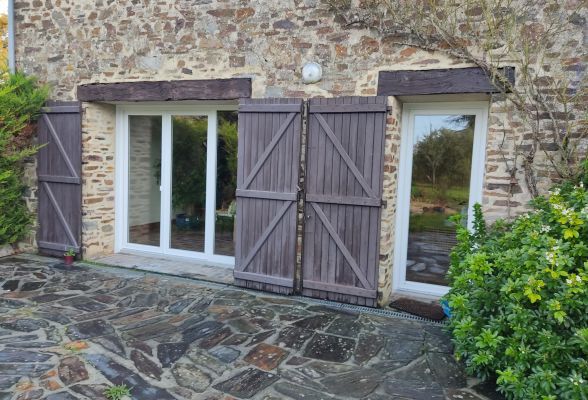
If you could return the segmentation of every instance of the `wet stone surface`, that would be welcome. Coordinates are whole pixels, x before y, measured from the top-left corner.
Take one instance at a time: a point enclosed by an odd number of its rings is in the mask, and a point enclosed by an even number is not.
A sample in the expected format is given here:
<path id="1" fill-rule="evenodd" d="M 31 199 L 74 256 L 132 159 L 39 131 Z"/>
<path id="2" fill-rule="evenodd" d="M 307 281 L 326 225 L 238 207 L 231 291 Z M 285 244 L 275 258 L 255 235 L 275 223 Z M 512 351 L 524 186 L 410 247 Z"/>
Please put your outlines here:
<path id="1" fill-rule="evenodd" d="M 104 390 L 110 386 L 124 384 L 131 388 L 132 399 L 143 400 L 308 399 L 487 399 L 467 385 L 463 367 L 451 357 L 452 348 L 446 333 L 437 325 L 360 313 L 352 313 L 286 297 L 273 297 L 268 294 L 125 270 L 98 268 L 80 264 L 68 270 L 53 259 L 30 256 L 0 258 L 0 400 L 105 400 Z"/>

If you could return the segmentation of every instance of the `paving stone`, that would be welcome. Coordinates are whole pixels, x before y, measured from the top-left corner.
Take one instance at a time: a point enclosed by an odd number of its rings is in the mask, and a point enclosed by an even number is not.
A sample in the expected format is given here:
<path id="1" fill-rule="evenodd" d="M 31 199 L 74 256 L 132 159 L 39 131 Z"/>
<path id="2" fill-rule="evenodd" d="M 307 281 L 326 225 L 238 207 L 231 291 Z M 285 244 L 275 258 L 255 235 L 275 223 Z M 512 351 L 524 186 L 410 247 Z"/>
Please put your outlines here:
<path id="1" fill-rule="evenodd" d="M 8 348 L 0 351 L 0 363 L 31 363 L 44 362 L 49 360 L 53 356 L 46 354 L 24 350 L 18 349 Z"/>
<path id="2" fill-rule="evenodd" d="M 324 330 L 334 318 L 333 316 L 329 315 L 315 315 L 317 316 L 308 317 L 293 323 L 293 325 L 302 328 L 308 329 L 313 331 L 320 330 Z"/>
<path id="3" fill-rule="evenodd" d="M 147 294 L 143 293 L 138 293 L 140 294 L 136 294 L 130 306 L 133 307 L 152 307 L 158 304 L 159 298 L 158 293 L 151 293 Z"/>
<path id="4" fill-rule="evenodd" d="M 264 341 L 270 337 L 275 334 L 275 330 L 271 330 L 269 331 L 261 332 L 253 336 L 248 344 L 248 346 L 256 345 L 257 344 Z"/>
<path id="5" fill-rule="evenodd" d="M 399 369 L 388 374 L 388 377 L 393 380 L 404 381 L 402 380 L 410 381 L 414 380 L 427 385 L 436 385 L 436 379 L 432 371 L 429 367 L 426 357 L 421 357 L 408 365 L 405 368 Z"/>
<path id="6" fill-rule="evenodd" d="M 446 397 L 449 400 L 484 400 L 484 398 L 465 390 L 459 389 L 448 389 L 445 391 Z"/>
<path id="7" fill-rule="evenodd" d="M 114 333 L 114 329 L 110 324 L 103 320 L 94 320 L 90 321 L 83 322 L 69 326 L 66 332 L 69 337 L 73 340 L 87 339 L 96 337 L 101 336 L 110 335 Z"/>
<path id="8" fill-rule="evenodd" d="M 181 342 L 177 343 L 163 343 L 157 346 L 157 356 L 161 364 L 164 368 L 168 368 L 185 354 L 189 346 L 189 344 L 185 342 Z"/>
<path id="9" fill-rule="evenodd" d="M 346 372 L 355 371 L 360 369 L 359 367 L 352 365 L 336 363 L 319 361 L 313 361 L 304 367 L 310 371 L 311 370 L 317 371 L 323 374 L 338 374 Z"/>
<path id="10" fill-rule="evenodd" d="M 35 313 L 36 317 L 51 321 L 62 325 L 67 325 L 71 323 L 71 319 L 62 313 L 62 312 L 57 313 L 53 309 L 52 312 L 41 312 Z"/>
<path id="11" fill-rule="evenodd" d="M 290 398 L 297 400 L 323 400 L 332 399 L 335 397 L 301 386 L 297 385 L 287 382 L 277 382 L 273 387 L 277 392 Z"/>
<path id="12" fill-rule="evenodd" d="M 20 394 L 16 397 L 16 400 L 36 400 L 40 399 L 43 395 L 44 392 L 43 389 L 33 389 L 35 390 L 30 390 Z"/>
<path id="13" fill-rule="evenodd" d="M 36 377 L 40 376 L 44 373 L 53 368 L 53 364 L 24 364 L 4 363 L 0 363 L 0 376 L 5 375 L 17 374 L 17 375 L 21 376 Z"/>
<path id="14" fill-rule="evenodd" d="M 172 374 L 179 385 L 190 389 L 198 393 L 204 392 L 210 385 L 212 381 L 211 377 L 209 375 L 193 365 L 189 364 L 183 364 L 179 363 L 174 366 L 172 370 Z"/>
<path id="15" fill-rule="evenodd" d="M 192 315 L 187 319 L 182 322 L 178 327 L 178 330 L 183 332 L 183 331 L 188 329 L 194 326 L 202 321 L 205 317 L 204 315 Z"/>
<path id="16" fill-rule="evenodd" d="M 333 322 L 329 327 L 326 332 L 337 335 L 349 337 L 353 338 L 357 338 L 361 329 L 361 323 L 352 317 L 339 317 L 333 321 Z"/>
<path id="17" fill-rule="evenodd" d="M 194 326 L 182 332 L 183 338 L 184 341 L 190 343 L 213 334 L 217 331 L 223 328 L 223 324 L 219 322 L 215 321 L 205 321 Z"/>
<path id="18" fill-rule="evenodd" d="M 14 291 L 19 287 L 20 281 L 21 280 L 7 280 L 7 281 L 3 283 L 2 288 L 3 290 L 8 291 Z"/>
<path id="19" fill-rule="evenodd" d="M 61 360 L 59 364 L 58 370 L 59 376 L 61 380 L 66 386 L 86 380 L 90 377 L 85 367 L 84 363 L 77 357 L 68 357 Z"/>
<path id="20" fill-rule="evenodd" d="M 153 354 L 153 351 L 151 347 L 147 343 L 140 341 L 131 341 L 127 343 L 129 346 L 140 350 L 146 354 L 150 356 L 154 355 Z"/>
<path id="21" fill-rule="evenodd" d="M 37 340 L 39 339 L 37 335 L 20 335 L 18 336 L 13 336 L 0 338 L 0 344 L 11 344 L 17 342 L 26 342 L 30 341 Z M 14 332 L 9 332 L 12 333 Z"/>
<path id="22" fill-rule="evenodd" d="M 137 350 L 133 349 L 130 353 L 130 358 L 133 362 L 138 371 L 147 376 L 160 381 L 161 377 L 162 371 L 160 367 L 141 352 Z"/>
<path id="23" fill-rule="evenodd" d="M 100 303 L 86 296 L 79 296 L 60 301 L 61 305 L 70 307 L 74 308 L 78 310 L 90 312 L 97 311 L 101 311 L 109 307 L 102 303 Z"/>
<path id="24" fill-rule="evenodd" d="M 384 345 L 385 339 L 381 335 L 369 334 L 360 335 L 354 355 L 354 361 L 360 364 L 370 361 L 373 357 L 377 355 Z"/>
<path id="25" fill-rule="evenodd" d="M 214 388 L 223 392 L 228 393 L 236 397 L 250 398 L 262 390 L 276 382 L 279 378 L 276 374 L 274 374 L 253 368 L 250 368 L 241 372 L 229 379 L 215 385 Z"/>
<path id="26" fill-rule="evenodd" d="M 464 366 L 458 362 L 449 354 L 431 352 L 426 355 L 429 366 L 436 377 L 438 382 L 445 388 L 461 388 L 466 386 L 467 382 L 466 382 Z"/>
<path id="27" fill-rule="evenodd" d="M 101 346 L 107 350 L 112 352 L 122 357 L 126 356 L 124 345 L 118 336 L 114 335 L 105 335 L 107 336 L 96 337 L 91 339 L 91 341 Z"/>
<path id="28" fill-rule="evenodd" d="M 287 327 L 282 329 L 278 337 L 274 343 L 280 345 L 278 346 L 294 349 L 301 349 L 306 342 L 314 333 L 310 330 L 298 327 Z"/>
<path id="29" fill-rule="evenodd" d="M 169 313 L 177 314 L 181 313 L 184 309 L 193 303 L 196 299 L 194 298 L 189 298 L 185 299 L 182 299 L 171 304 L 168 308 Z"/>
<path id="30" fill-rule="evenodd" d="M 304 356 L 310 358 L 333 362 L 346 362 L 351 356 L 355 348 L 355 340 L 324 334 L 315 334 L 308 344 L 304 353 Z"/>
<path id="31" fill-rule="evenodd" d="M 10 388 L 19 381 L 20 377 L 21 376 L 10 376 L 2 375 L 4 376 L 0 376 L 0 390 L 5 390 Z"/>
<path id="32" fill-rule="evenodd" d="M 385 392 L 390 395 L 402 398 L 417 400 L 444 400 L 445 398 L 443 390 L 438 384 L 429 384 L 415 380 L 404 380 L 386 379 L 383 384 Z"/>
<path id="33" fill-rule="evenodd" d="M 470 388 L 475 392 L 480 394 L 491 400 L 504 400 L 505 398 L 504 396 L 497 392 L 497 390 L 495 382 L 489 381 L 483 381 Z"/>
<path id="34" fill-rule="evenodd" d="M 304 357 L 294 356 L 293 355 L 286 363 L 287 365 L 291 365 L 298 366 L 310 361 L 310 359 Z"/>
<path id="35" fill-rule="evenodd" d="M 31 300 L 38 304 L 42 304 L 61 300 L 76 296 L 76 294 L 68 294 L 50 293 L 46 293 L 48 294 L 43 294 L 38 296 L 32 297 Z"/>
<path id="36" fill-rule="evenodd" d="M 383 360 L 414 360 L 424 353 L 424 342 L 417 340 L 407 340 L 401 337 L 396 337 L 394 338 L 387 338 L 383 349 L 379 357 Z"/>
<path id="37" fill-rule="evenodd" d="M 219 359 L 212 356 L 207 352 L 199 348 L 192 348 L 186 355 L 195 365 L 199 366 L 204 367 L 212 371 L 218 375 L 222 375 L 223 372 L 229 368 L 229 365 L 220 361 Z"/>
<path id="38" fill-rule="evenodd" d="M 278 374 L 282 379 L 301 386 L 319 391 L 320 392 L 324 392 L 325 388 L 318 382 L 317 378 L 310 377 L 296 370 L 280 368 L 278 371 Z"/>
<path id="39" fill-rule="evenodd" d="M 148 340 L 175 333 L 179 330 L 177 327 L 167 322 L 161 322 L 159 323 L 155 323 L 151 325 L 148 324 L 139 328 L 133 330 L 127 331 L 123 334 L 123 337 L 128 337 L 132 338 L 136 340 Z"/>
<path id="40" fill-rule="evenodd" d="M 23 332 L 31 332 L 35 331 L 39 329 L 48 327 L 50 325 L 45 321 L 40 319 L 23 318 L 15 320 L 9 321 L 4 321 L 0 322 L 0 327 L 6 329 Z"/>
<path id="41" fill-rule="evenodd" d="M 384 377 L 378 371 L 368 368 L 364 368 L 360 370 L 344 373 L 340 375 L 327 377 L 321 380 L 321 382 L 328 392 L 340 396 L 361 397 L 365 396 L 374 391 Z"/>
<path id="42" fill-rule="evenodd" d="M 204 339 L 200 341 L 199 346 L 204 349 L 208 349 L 212 348 L 233 334 L 229 327 L 225 327 L 212 334 Z"/>
<path id="43" fill-rule="evenodd" d="M 208 352 L 216 358 L 226 363 L 230 363 L 237 359 L 240 355 L 240 351 L 236 349 L 230 347 L 222 346 L 223 347 L 218 347 L 211 350 Z"/>
<path id="44" fill-rule="evenodd" d="M 89 398 L 93 400 L 108 400 L 104 394 L 105 391 L 108 387 L 108 385 L 102 384 L 96 384 L 90 385 L 78 384 L 70 387 L 69 389 L 76 393 L 80 394 Z"/>
<path id="45" fill-rule="evenodd" d="M 111 382 L 115 385 L 120 385 L 124 384 L 129 387 L 133 398 L 144 400 L 177 400 L 165 390 L 151 385 L 138 375 L 104 355 L 96 354 L 91 354 L 86 356 L 89 362 L 97 369 Z"/>
<path id="46" fill-rule="evenodd" d="M 32 282 L 28 281 L 30 282 L 25 282 L 22 286 L 20 290 L 24 292 L 29 291 L 33 291 L 38 290 L 44 286 L 45 286 L 47 282 L 38 282 L 40 281 L 34 282 Z"/>
<path id="47" fill-rule="evenodd" d="M 79 400 L 75 396 L 67 392 L 58 392 L 60 393 L 51 394 L 44 398 L 44 400 Z"/>
<path id="48" fill-rule="evenodd" d="M 228 322 L 229 325 L 238 332 L 242 333 L 251 334 L 255 333 L 259 331 L 259 329 L 249 321 L 248 320 L 243 318 L 239 318 L 239 319 L 232 320 Z"/>
<path id="49" fill-rule="evenodd" d="M 27 306 L 27 303 L 17 300 L 4 298 L 0 298 L 0 307 L 12 309 L 17 309 L 22 308 Z"/>
<path id="50" fill-rule="evenodd" d="M 264 343 L 260 343 L 255 347 L 245 356 L 244 361 L 256 366 L 262 370 L 269 371 L 276 369 L 281 362 L 288 356 L 288 352 L 279 347 Z"/>

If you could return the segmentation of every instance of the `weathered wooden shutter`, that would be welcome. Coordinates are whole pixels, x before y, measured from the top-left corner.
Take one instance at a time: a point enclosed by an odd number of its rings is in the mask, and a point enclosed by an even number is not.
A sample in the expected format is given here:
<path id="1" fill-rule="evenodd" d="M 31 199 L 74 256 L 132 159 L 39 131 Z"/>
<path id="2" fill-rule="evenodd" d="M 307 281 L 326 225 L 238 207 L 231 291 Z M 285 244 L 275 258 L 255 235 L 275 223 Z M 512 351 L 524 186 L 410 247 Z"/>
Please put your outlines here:
<path id="1" fill-rule="evenodd" d="M 309 111 L 305 184 L 305 217 L 302 283 L 303 295 L 371 306 L 375 305 L 377 290 L 384 145 L 387 103 L 386 97 L 347 97 L 330 99 L 311 99 L 309 105 Z"/>
<path id="2" fill-rule="evenodd" d="M 289 293 L 293 292 L 296 261 L 297 229 L 297 194 L 299 171 L 302 99 L 245 99 L 240 102 L 238 124 L 239 134 L 238 157 L 236 264 L 234 274 L 236 285 L 281 293 Z"/>
<path id="3" fill-rule="evenodd" d="M 38 122 L 38 143 L 46 145 L 38 152 L 38 222 L 37 241 L 39 252 L 52 255 L 62 255 L 65 250 L 72 249 L 79 253 L 81 244 L 81 104 L 77 102 L 48 102 L 44 108 Z"/>

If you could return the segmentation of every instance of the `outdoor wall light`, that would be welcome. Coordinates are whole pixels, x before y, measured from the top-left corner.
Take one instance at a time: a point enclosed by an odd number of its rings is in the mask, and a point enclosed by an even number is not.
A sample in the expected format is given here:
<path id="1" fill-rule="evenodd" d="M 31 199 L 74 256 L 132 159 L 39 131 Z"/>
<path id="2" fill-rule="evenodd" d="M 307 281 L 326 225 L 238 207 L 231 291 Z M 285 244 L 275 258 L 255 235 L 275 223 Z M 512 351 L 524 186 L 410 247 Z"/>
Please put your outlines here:
<path id="1" fill-rule="evenodd" d="M 322 67 L 318 63 L 314 62 L 307 62 L 302 68 L 302 77 L 303 83 L 308 84 L 319 82 L 322 78 Z"/>

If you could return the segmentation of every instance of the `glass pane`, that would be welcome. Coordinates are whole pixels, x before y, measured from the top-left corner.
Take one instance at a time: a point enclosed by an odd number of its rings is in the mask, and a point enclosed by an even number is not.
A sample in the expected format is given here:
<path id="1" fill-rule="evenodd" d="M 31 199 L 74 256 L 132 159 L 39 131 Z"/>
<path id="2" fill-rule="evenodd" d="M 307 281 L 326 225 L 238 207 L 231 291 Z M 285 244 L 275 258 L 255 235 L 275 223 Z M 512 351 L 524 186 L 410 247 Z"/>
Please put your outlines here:
<path id="1" fill-rule="evenodd" d="M 447 219 L 452 215 L 460 213 L 467 218 L 475 117 L 471 115 L 415 116 L 412 178 L 411 189 L 410 215 L 406 273 L 407 280 L 440 285 L 447 285 L 446 275 L 449 264 L 449 255 L 456 242 L 455 226 Z"/>
<path id="2" fill-rule="evenodd" d="M 218 120 L 217 171 L 216 198 L 215 254 L 234 256 L 234 237 L 236 206 L 237 158 L 237 119 L 238 115 L 237 111 L 218 111 Z"/>
<path id="3" fill-rule="evenodd" d="M 161 199 L 160 193 L 161 159 L 161 145 L 162 141 L 161 124 L 162 120 L 161 116 L 129 116 L 129 180 L 128 207 L 129 242 L 131 243 L 160 246 L 160 221 Z"/>
<path id="4" fill-rule="evenodd" d="M 172 217 L 170 233 L 170 248 L 194 251 L 204 252 L 205 213 L 206 199 L 206 158 L 208 120 L 206 116 L 172 116 L 172 189 L 171 194 L 172 208 Z"/>

